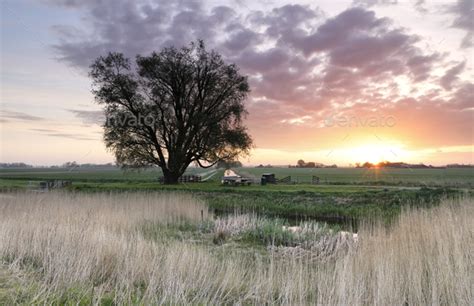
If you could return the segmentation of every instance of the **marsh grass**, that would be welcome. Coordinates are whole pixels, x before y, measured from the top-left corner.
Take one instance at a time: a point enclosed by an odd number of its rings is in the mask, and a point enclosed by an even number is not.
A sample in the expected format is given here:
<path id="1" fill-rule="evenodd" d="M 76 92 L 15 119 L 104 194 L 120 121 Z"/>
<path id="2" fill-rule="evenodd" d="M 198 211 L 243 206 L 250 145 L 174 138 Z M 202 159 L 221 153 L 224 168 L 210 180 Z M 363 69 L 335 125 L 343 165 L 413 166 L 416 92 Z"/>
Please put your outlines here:
<path id="1" fill-rule="evenodd" d="M 280 234 L 280 223 L 270 220 L 262 221 L 252 216 L 242 216 L 240 220 L 210 220 L 205 205 L 190 196 L 174 194 L 144 194 L 140 193 L 102 194 L 18 194 L 0 198 L 0 257 L 4 268 L 21 284 L 0 303 L 75 304 L 216 304 L 230 303 L 251 304 L 301 304 L 314 303 L 328 305 L 470 305 L 473 295 L 474 203 L 469 199 L 445 201 L 440 206 L 422 210 L 405 209 L 389 227 L 381 223 L 360 228 L 358 243 L 346 242 L 318 227 L 308 229 L 308 236 L 284 237 L 280 246 L 264 239 Z M 271 244 L 266 252 L 256 251 L 250 246 L 246 249 L 229 247 L 225 240 L 220 244 L 196 242 L 195 235 L 211 238 L 219 232 L 225 233 L 226 238 L 248 233 Z M 309 241 L 314 245 L 329 246 L 326 254 L 320 248 L 305 247 L 300 244 Z M 300 239 L 299 244 L 287 246 L 285 242 Z M 333 253 L 334 241 L 343 251 Z M 169 233 L 180 233 L 178 239 Z"/>

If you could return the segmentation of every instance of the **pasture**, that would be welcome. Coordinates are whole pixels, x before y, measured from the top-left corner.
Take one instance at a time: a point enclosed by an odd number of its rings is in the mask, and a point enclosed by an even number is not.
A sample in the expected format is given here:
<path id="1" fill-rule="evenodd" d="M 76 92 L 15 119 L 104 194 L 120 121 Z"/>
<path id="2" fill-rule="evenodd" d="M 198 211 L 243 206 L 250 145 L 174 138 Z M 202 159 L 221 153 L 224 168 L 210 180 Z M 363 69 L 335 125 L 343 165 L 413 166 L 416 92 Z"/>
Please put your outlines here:
<path id="1" fill-rule="evenodd" d="M 318 176 L 322 185 L 371 185 L 402 186 L 449 187 L 470 188 L 474 187 L 474 169 L 466 168 L 422 169 L 401 169 L 387 168 L 383 169 L 347 168 L 286 168 L 282 167 L 262 168 L 245 167 L 235 169 L 239 174 L 259 179 L 263 173 L 274 173 L 279 179 L 290 175 L 294 184 L 310 184 L 313 176 Z M 8 184 L 4 180 L 17 180 L 16 185 L 26 185 L 28 181 L 53 179 L 70 180 L 80 183 L 155 183 L 161 175 L 160 169 L 152 169 L 137 171 L 130 170 L 126 171 L 116 168 L 75 168 L 71 169 L 57 168 L 28 168 L 26 169 L 0 169 L 0 188 Z M 223 174 L 223 170 L 203 169 L 190 167 L 185 174 L 199 174 L 205 177 L 210 176 L 209 182 L 219 182 Z"/>
<path id="2" fill-rule="evenodd" d="M 240 211 L 262 214 L 266 216 L 300 220 L 310 218 L 315 220 L 339 223 L 351 223 L 366 218 L 377 216 L 388 220 L 399 213 L 404 205 L 420 207 L 428 207 L 439 202 L 442 198 L 453 197 L 472 192 L 470 187 L 473 181 L 473 172 L 469 169 L 420 169 L 416 170 L 404 169 L 310 169 L 288 168 L 239 168 L 235 170 L 241 175 L 258 179 L 262 173 L 273 172 L 279 178 L 291 175 L 293 182 L 289 184 L 270 184 L 263 186 L 257 183 L 250 186 L 233 187 L 220 185 L 223 170 L 190 168 L 186 174 L 200 174 L 209 180 L 199 183 L 184 183 L 177 185 L 163 185 L 158 183 L 159 170 L 129 171 L 122 171 L 116 168 L 100 169 L 29 169 L 9 170 L 5 169 L 0 171 L 0 190 L 28 190 L 29 183 L 47 179 L 72 180 L 72 186 L 66 189 L 73 192 L 105 192 L 170 191 L 190 193 L 203 200 L 213 212 L 224 214 Z M 317 185 L 308 184 L 314 174 L 321 178 L 321 183 Z M 388 175 L 395 178 L 391 181 L 384 181 Z M 363 175 L 366 171 L 372 171 L 371 176 Z"/>
<path id="3" fill-rule="evenodd" d="M 281 178 L 287 176 L 291 176 L 294 181 L 298 183 L 311 183 L 312 176 L 318 176 L 323 184 L 349 184 L 364 185 L 413 186 L 439 186 L 462 187 L 470 187 L 474 186 L 474 169 L 464 168 L 424 169 L 417 169 L 377 168 L 370 169 L 362 168 L 289 168 L 275 167 L 273 168 L 244 168 L 236 169 L 240 172 L 259 177 L 264 173 L 270 172 Z"/>

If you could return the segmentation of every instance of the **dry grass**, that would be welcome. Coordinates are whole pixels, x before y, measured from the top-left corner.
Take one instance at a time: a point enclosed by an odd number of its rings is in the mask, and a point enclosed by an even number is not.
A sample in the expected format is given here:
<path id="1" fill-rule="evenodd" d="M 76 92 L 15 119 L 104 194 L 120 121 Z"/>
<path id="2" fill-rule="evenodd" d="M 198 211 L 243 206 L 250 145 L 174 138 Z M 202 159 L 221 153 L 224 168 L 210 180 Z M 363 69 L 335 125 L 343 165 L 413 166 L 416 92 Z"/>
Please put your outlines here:
<path id="1" fill-rule="evenodd" d="M 473 256 L 471 251 L 474 247 L 474 201 L 466 199 L 459 203 L 445 202 L 442 206 L 429 210 L 405 211 L 389 230 L 381 225 L 360 230 L 358 244 L 347 244 L 347 251 L 329 260 L 314 259 L 311 252 L 298 253 L 288 252 L 283 256 L 277 252 L 243 252 L 238 249 L 170 239 L 161 241 L 146 239 L 139 227 L 143 222 L 172 223 L 185 219 L 189 222 L 200 222 L 202 210 L 207 211 L 203 204 L 189 197 L 180 195 L 132 194 L 99 194 L 91 195 L 51 194 L 19 194 L 12 197 L 0 197 L 0 258 L 10 271 L 22 280 L 23 288 L 13 292 L 8 302 L 29 303 L 89 303 L 98 304 L 111 300 L 117 303 L 215 304 L 228 303 L 261 304 L 300 304 L 313 303 L 329 305 L 420 305 L 424 304 L 445 305 L 469 305 L 473 300 Z M 233 231 L 244 225 L 253 225 L 254 220 L 243 218 L 239 220 L 216 221 L 217 229 Z"/>

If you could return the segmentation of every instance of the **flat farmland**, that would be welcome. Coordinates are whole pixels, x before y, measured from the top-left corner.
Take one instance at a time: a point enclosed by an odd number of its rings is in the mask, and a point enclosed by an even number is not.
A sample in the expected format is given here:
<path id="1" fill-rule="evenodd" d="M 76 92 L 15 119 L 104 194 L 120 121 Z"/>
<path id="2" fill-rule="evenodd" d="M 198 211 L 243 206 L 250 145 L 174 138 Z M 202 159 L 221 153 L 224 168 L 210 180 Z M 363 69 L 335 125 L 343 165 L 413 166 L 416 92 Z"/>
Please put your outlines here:
<path id="1" fill-rule="evenodd" d="M 246 167 L 235 169 L 238 174 L 259 179 L 263 173 L 274 173 L 278 179 L 290 176 L 293 184 L 310 184 L 313 176 L 319 177 L 321 185 L 370 185 L 403 186 L 435 186 L 469 188 L 474 187 L 474 169 L 464 168 L 429 169 L 398 169 L 332 168 L 285 168 L 281 167 L 265 168 L 257 168 Z M 93 183 L 155 183 L 161 175 L 160 169 L 150 169 L 138 171 L 126 171 L 116 168 L 99 168 L 78 168 L 72 169 L 56 168 L 0 169 L 0 187 L 24 185 L 29 181 L 56 179 L 61 180 L 70 180 L 74 182 Z M 215 184 L 219 182 L 223 174 L 223 170 L 193 168 L 189 168 L 185 174 L 197 174 L 202 176 Z"/>
<path id="2" fill-rule="evenodd" d="M 376 169 L 354 168 L 290 168 L 274 167 L 272 168 L 240 168 L 236 170 L 241 174 L 247 174 L 252 176 L 259 177 L 264 173 L 274 173 L 277 178 L 282 178 L 287 176 L 291 176 L 291 180 L 296 183 L 311 183 L 312 177 L 315 176 L 320 177 L 320 184 L 366 184 L 371 185 L 375 184 L 384 185 L 413 186 L 440 186 L 463 187 L 470 187 L 474 186 L 474 169 L 464 168 L 424 169 L 404 169 L 384 168 Z"/>
<path id="3" fill-rule="evenodd" d="M 62 168 L 43 168 L 9 169 L 0 169 L 0 180 L 50 180 L 54 179 L 61 180 L 70 180 L 74 182 L 157 182 L 162 173 L 160 169 L 132 170 L 122 170 L 118 168 L 106 168 L 99 167 L 95 168 L 76 168 L 72 169 Z M 186 172 L 187 175 L 198 174 L 205 176 L 210 175 L 215 171 L 207 169 L 189 168 Z"/>

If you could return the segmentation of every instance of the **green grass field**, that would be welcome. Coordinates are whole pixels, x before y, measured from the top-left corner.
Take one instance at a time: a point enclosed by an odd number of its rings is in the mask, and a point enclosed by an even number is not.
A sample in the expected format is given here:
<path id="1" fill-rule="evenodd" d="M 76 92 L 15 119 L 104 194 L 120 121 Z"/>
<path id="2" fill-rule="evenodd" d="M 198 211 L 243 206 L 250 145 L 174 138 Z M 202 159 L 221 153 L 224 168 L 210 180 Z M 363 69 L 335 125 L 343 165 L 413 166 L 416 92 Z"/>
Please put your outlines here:
<path id="1" fill-rule="evenodd" d="M 32 168 L 28 169 L 0 169 L 0 179 L 17 180 L 46 180 L 50 179 L 67 180 L 86 182 L 156 182 L 161 175 L 161 171 L 158 169 L 150 169 L 138 171 L 126 171 L 116 168 L 77 168 L 73 169 L 55 168 Z M 185 174 L 194 174 L 208 172 L 204 169 L 190 168 Z"/>
<path id="2" fill-rule="evenodd" d="M 474 170 L 466 168 L 428 169 L 367 169 L 345 168 L 316 168 L 312 169 L 304 168 L 249 168 L 236 169 L 241 175 L 259 178 L 262 173 L 274 172 L 278 179 L 289 175 L 294 183 L 303 184 L 311 183 L 312 176 L 319 176 L 321 184 L 341 184 L 403 186 L 436 186 L 469 188 L 474 186 Z M 137 171 L 123 171 L 117 168 L 93 169 L 64 169 L 36 168 L 34 169 L 0 169 L 0 186 L 8 186 L 7 180 L 18 180 L 22 181 L 55 179 L 68 180 L 75 182 L 86 182 L 107 183 L 118 182 L 155 183 L 162 172 L 158 169 Z M 186 174 L 202 174 L 211 170 L 205 169 L 190 168 Z M 219 182 L 224 171 L 220 170 L 210 180 L 214 182 Z"/>
<path id="3" fill-rule="evenodd" d="M 258 177 L 263 173 L 274 173 L 278 177 L 291 176 L 293 181 L 300 183 L 310 183 L 312 176 L 318 176 L 323 184 L 375 184 L 408 186 L 412 185 L 419 186 L 433 186 L 470 187 L 474 186 L 474 169 L 462 168 L 430 169 L 376 169 L 354 168 L 239 168 L 239 172 L 246 173 Z"/>
<path id="4" fill-rule="evenodd" d="M 0 190 L 11 190 L 26 189 L 42 180 L 53 179 L 73 181 L 69 190 L 75 192 L 135 192 L 139 191 L 154 192 L 190 192 L 205 200 L 210 208 L 217 213 L 231 213 L 235 211 L 250 211 L 265 215 L 296 219 L 311 218 L 333 222 L 349 222 L 378 215 L 388 219 L 398 214 L 404 205 L 424 206 L 439 202 L 441 198 L 471 191 L 474 181 L 474 172 L 470 169 L 344 169 L 252 168 L 240 168 L 235 170 L 240 174 L 258 179 L 262 173 L 271 172 L 280 178 L 290 175 L 293 183 L 243 186 L 238 187 L 222 186 L 220 182 L 224 170 L 215 170 L 191 168 L 187 174 L 201 174 L 205 177 L 215 173 L 208 181 L 199 183 L 184 183 L 177 185 L 162 185 L 158 183 L 159 170 L 127 171 L 112 168 L 104 169 L 69 169 L 30 169 L 0 170 Z M 309 184 L 313 175 L 320 177 L 320 185 Z"/>

